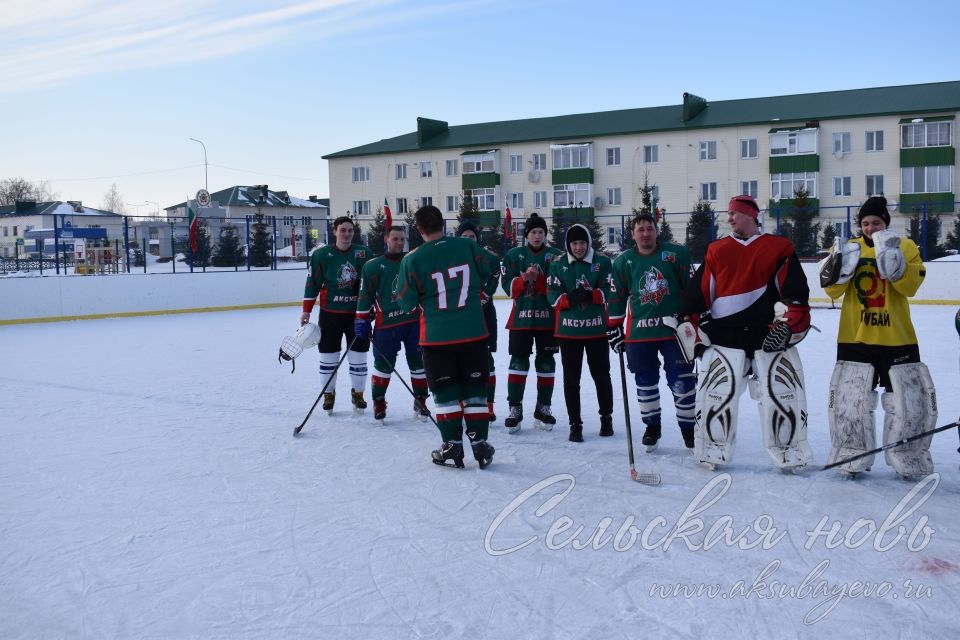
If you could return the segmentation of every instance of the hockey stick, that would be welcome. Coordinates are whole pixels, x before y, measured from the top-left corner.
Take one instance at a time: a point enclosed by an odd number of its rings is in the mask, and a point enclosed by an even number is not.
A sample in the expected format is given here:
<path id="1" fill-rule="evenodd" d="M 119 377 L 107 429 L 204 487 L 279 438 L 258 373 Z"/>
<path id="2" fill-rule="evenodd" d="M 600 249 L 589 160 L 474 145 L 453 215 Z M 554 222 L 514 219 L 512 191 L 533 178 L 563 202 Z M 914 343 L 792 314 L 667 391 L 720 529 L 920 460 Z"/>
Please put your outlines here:
<path id="1" fill-rule="evenodd" d="M 294 429 L 293 434 L 294 438 L 298 436 L 314 411 L 340 367 L 357 340 L 357 336 L 355 336 L 348 346 L 346 350 L 339 360 L 334 370 L 330 375 L 326 383 L 306 416 L 300 424 Z"/>
<path id="2" fill-rule="evenodd" d="M 956 421 L 931 430 L 890 443 L 866 452 L 832 463 L 824 466 L 817 470 L 828 470 L 860 459 L 914 441 L 924 438 L 933 434 L 951 429 L 960 427 L 960 421 Z"/>
<path id="3" fill-rule="evenodd" d="M 417 403 L 419 399 L 405 380 L 396 370 L 394 365 L 389 361 L 375 344 L 371 336 L 371 345 L 376 354 L 379 354 L 390 368 L 390 373 L 394 376 L 398 378 Z M 427 410 L 427 416 L 439 430 L 439 427 L 436 421 L 431 414 Z M 426 410 L 425 403 L 422 408 Z"/>
<path id="4" fill-rule="evenodd" d="M 653 486 L 660 484 L 661 480 L 660 475 L 656 473 L 638 474 L 635 464 L 631 425 L 629 407 L 629 398 L 627 389 L 626 374 L 623 351 L 619 351 L 619 355 L 625 422 L 630 470 L 631 479 L 640 483 Z"/>

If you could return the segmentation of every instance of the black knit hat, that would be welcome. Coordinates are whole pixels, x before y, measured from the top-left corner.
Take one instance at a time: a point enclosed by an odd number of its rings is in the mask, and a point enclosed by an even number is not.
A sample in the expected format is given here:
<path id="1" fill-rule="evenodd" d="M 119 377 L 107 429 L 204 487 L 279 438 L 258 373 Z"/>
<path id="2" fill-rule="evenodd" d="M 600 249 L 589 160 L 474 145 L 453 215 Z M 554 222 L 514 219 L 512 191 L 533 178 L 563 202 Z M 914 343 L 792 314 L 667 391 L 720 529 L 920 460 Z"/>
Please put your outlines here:
<path id="1" fill-rule="evenodd" d="M 472 231 L 475 236 L 479 237 L 476 225 L 469 221 L 463 221 L 457 228 L 455 233 L 457 237 L 462 236 L 464 232 L 468 231 Z"/>
<path id="2" fill-rule="evenodd" d="M 887 201 L 885 197 L 881 196 L 872 196 L 867 199 L 861 207 L 857 215 L 857 224 L 859 225 L 865 216 L 876 216 L 881 218 L 888 227 L 890 224 L 890 215 L 887 206 Z"/>
<path id="3" fill-rule="evenodd" d="M 573 224 L 567 231 L 565 241 L 567 250 L 570 251 L 570 246 L 573 241 L 586 241 L 589 245 L 590 237 L 588 230 L 582 224 Z"/>
<path id="4" fill-rule="evenodd" d="M 547 226 L 545 220 L 534 211 L 526 221 L 524 233 L 526 238 L 531 231 L 538 228 L 542 229 L 547 234 Z"/>

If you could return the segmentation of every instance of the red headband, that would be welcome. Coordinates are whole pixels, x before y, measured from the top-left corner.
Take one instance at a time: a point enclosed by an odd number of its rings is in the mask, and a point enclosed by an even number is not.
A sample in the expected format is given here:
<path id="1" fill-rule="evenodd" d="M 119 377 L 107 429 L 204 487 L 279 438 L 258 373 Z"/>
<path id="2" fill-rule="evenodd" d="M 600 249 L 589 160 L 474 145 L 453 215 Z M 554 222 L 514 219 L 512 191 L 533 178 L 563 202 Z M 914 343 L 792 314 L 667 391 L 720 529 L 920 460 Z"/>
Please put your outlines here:
<path id="1" fill-rule="evenodd" d="M 755 201 L 752 197 L 741 195 L 731 199 L 728 205 L 728 211 L 740 213 L 751 217 L 755 219 L 758 218 L 759 212 L 759 208 Z"/>

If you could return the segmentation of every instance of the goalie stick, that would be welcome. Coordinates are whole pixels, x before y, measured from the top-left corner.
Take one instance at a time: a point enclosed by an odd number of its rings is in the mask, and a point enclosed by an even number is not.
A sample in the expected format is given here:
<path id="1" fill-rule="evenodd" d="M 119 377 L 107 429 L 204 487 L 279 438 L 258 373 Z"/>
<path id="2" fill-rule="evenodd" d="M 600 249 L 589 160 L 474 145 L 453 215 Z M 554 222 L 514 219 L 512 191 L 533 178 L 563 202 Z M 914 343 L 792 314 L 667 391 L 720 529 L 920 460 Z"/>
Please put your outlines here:
<path id="1" fill-rule="evenodd" d="M 621 350 L 619 355 L 625 422 L 630 470 L 631 479 L 642 484 L 653 486 L 659 485 L 661 481 L 660 475 L 656 473 L 651 473 L 639 474 L 635 467 L 633 444 L 629 408 L 629 396 L 627 391 L 626 374 L 623 351 Z"/>
<path id="2" fill-rule="evenodd" d="M 960 428 L 960 421 L 957 421 L 905 438 L 899 440 L 845 459 L 829 464 L 817 469 L 821 471 L 831 469 L 892 448 L 933 435 L 933 434 L 955 428 Z"/>
<path id="3" fill-rule="evenodd" d="M 344 352 L 320 393 L 317 397 L 311 408 L 301 423 L 294 429 L 293 434 L 294 438 L 298 436 L 307 422 L 329 386 L 335 375 L 346 358 L 350 350 L 354 345 L 357 340 L 356 335 Z"/>

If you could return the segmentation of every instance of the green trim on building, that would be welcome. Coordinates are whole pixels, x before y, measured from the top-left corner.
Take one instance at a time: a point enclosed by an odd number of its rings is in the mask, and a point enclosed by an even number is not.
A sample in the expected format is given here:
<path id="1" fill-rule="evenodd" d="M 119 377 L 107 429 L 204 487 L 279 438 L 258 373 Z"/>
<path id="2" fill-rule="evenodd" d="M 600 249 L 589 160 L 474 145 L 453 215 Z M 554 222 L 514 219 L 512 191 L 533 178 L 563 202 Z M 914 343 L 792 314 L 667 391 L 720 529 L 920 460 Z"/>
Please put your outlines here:
<path id="1" fill-rule="evenodd" d="M 898 206 L 900 212 L 907 215 L 912 215 L 914 207 L 921 211 L 924 204 L 928 213 L 949 213 L 954 211 L 955 193 L 918 193 L 916 194 L 901 194 Z"/>
<path id="2" fill-rule="evenodd" d="M 955 148 L 951 146 L 944 147 L 929 147 L 900 149 L 900 167 L 908 167 L 947 166 L 954 166 L 956 152 Z"/>
<path id="3" fill-rule="evenodd" d="M 819 172 L 819 155 L 815 154 L 803 154 L 805 155 L 775 156 L 769 158 L 769 172 L 771 175 L 785 173 L 810 172 Z"/>
<path id="4" fill-rule="evenodd" d="M 951 115 L 947 115 L 943 116 L 927 116 L 912 118 L 904 118 L 899 121 L 899 124 L 908 124 L 913 123 L 913 119 L 919 119 L 923 121 L 923 123 L 930 122 L 947 121 L 951 121 L 955 119 L 955 116 Z"/>
<path id="5" fill-rule="evenodd" d="M 421 145 L 434 138 L 449 131 L 449 127 L 448 122 L 421 117 L 417 117 L 417 142 Z"/>
<path id="6" fill-rule="evenodd" d="M 778 211 L 782 221 L 789 221 L 788 217 L 791 211 L 795 206 L 795 199 L 789 198 L 785 198 L 776 203 L 773 199 L 768 201 L 768 213 L 769 217 L 775 219 Z M 813 210 L 819 215 L 819 198 L 808 198 L 808 207 Z"/>
<path id="7" fill-rule="evenodd" d="M 581 184 L 586 183 L 593 184 L 594 180 L 594 169 L 590 168 L 577 168 L 573 169 L 557 169 L 552 171 L 552 184 Z"/>
<path id="8" fill-rule="evenodd" d="M 500 174 L 495 172 L 489 172 L 487 173 L 480 173 L 462 174 L 462 189 L 494 188 L 500 184 Z"/>
<path id="9" fill-rule="evenodd" d="M 478 227 L 485 228 L 494 228 L 499 227 L 501 212 L 498 210 L 494 210 L 490 211 L 479 211 L 478 216 L 475 221 Z"/>
<path id="10" fill-rule="evenodd" d="M 583 207 L 576 209 L 568 207 L 563 208 L 553 208 L 552 213 L 553 221 L 556 222 L 562 221 L 564 226 L 568 226 L 577 223 L 585 224 L 593 221 L 594 211 L 594 207 Z"/>

